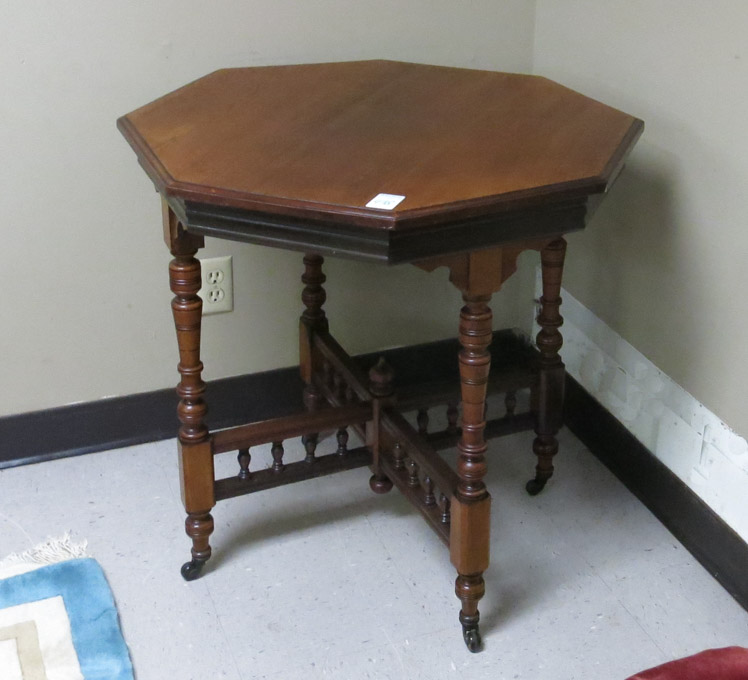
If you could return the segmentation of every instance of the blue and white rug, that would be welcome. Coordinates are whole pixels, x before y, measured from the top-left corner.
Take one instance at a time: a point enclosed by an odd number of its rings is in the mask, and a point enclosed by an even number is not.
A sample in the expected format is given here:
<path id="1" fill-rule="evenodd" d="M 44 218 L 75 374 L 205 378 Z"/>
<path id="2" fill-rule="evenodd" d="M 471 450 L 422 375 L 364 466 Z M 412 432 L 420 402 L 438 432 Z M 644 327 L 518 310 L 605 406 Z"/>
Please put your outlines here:
<path id="1" fill-rule="evenodd" d="M 101 568 L 93 558 L 76 557 L 85 553 L 85 544 L 77 546 L 66 536 L 20 555 L 14 555 L 0 564 L 0 680 L 133 680 L 133 672 L 129 654 L 121 633 L 115 603 Z"/>

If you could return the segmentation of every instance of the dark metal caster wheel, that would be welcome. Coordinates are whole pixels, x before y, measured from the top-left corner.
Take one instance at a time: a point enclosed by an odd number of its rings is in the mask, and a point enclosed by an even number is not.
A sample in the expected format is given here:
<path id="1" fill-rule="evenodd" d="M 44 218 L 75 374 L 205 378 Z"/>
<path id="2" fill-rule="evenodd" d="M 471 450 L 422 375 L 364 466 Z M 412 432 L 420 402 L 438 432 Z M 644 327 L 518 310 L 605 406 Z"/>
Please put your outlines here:
<path id="1" fill-rule="evenodd" d="M 528 481 L 525 488 L 528 494 L 532 496 L 538 495 L 544 488 L 546 484 L 546 480 L 530 479 L 532 480 Z"/>
<path id="2" fill-rule="evenodd" d="M 468 650 L 472 653 L 477 653 L 483 649 L 483 645 L 481 636 L 477 626 L 463 626 L 463 637 Z"/>
<path id="3" fill-rule="evenodd" d="M 372 475 L 369 481 L 370 489 L 375 493 L 379 494 L 383 494 L 389 492 L 393 488 L 393 484 L 391 480 L 384 476 L 379 477 L 376 475 Z"/>
<path id="4" fill-rule="evenodd" d="M 205 563 L 204 561 L 199 561 L 194 559 L 184 564 L 181 568 L 181 576 L 187 581 L 191 581 L 195 580 L 200 576 Z"/>

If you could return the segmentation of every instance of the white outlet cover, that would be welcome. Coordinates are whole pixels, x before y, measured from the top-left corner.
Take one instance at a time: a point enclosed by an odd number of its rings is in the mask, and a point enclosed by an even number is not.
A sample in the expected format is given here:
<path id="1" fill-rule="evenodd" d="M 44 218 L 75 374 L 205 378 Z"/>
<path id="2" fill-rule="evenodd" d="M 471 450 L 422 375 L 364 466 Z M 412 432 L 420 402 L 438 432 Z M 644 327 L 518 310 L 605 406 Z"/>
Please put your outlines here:
<path id="1" fill-rule="evenodd" d="M 212 258 L 200 258 L 202 284 L 198 294 L 203 299 L 203 316 L 207 315 L 233 311 L 233 279 L 232 256 L 223 256 Z"/>

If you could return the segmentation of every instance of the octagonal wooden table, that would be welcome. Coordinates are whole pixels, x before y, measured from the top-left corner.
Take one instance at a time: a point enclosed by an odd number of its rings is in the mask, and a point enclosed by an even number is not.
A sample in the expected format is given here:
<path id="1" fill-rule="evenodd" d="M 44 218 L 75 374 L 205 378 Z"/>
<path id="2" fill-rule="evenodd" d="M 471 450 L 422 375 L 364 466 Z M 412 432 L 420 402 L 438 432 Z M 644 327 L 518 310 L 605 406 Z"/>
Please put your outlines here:
<path id="1" fill-rule="evenodd" d="M 527 491 L 537 494 L 551 477 L 562 415 L 564 367 L 560 357 L 560 287 L 566 245 L 563 235 L 584 228 L 591 207 L 613 182 L 643 128 L 642 121 L 541 77 L 383 61 L 227 69 L 212 73 L 119 119 L 118 126 L 164 199 L 164 237 L 174 256 L 170 276 L 180 358 L 179 449 L 187 534 L 192 538 L 192 559 L 181 569 L 185 579 L 197 578 L 211 553 L 212 509 L 217 500 L 362 465 L 372 466 L 371 489 L 382 493 L 397 485 L 451 549 L 464 638 L 471 652 L 481 648 L 478 603 L 484 592 L 483 575 L 489 560 L 490 497 L 483 480 L 486 471 L 485 410 L 492 332 L 491 296 L 515 270 L 518 255 L 529 248 L 540 251 L 543 278 L 537 368 L 527 379 L 533 393 L 532 421 L 537 467 Z M 207 236 L 305 252 L 300 330 L 300 366 L 307 412 L 211 433 L 203 422 L 206 412 L 200 355 L 200 263 L 194 256 Z M 417 432 L 400 413 L 415 400 L 395 401 L 392 370 L 382 361 L 364 375 L 329 333 L 322 266 L 325 255 L 394 264 L 412 263 L 428 271 L 444 265 L 465 300 L 459 319 L 461 424 L 454 403 L 448 408 L 449 432 L 459 432 L 457 471 L 446 465 L 426 436 L 424 404 L 434 404 L 433 394 L 422 393 Z M 215 480 L 214 455 L 237 450 L 239 468 L 235 477 Z M 250 470 L 250 447 L 271 442 L 274 463 L 268 470 Z M 302 435 L 307 454 L 304 461 L 284 464 L 283 440 Z M 320 432 L 336 431 L 337 449 L 332 455 L 315 455 Z M 358 431 L 366 445 L 348 449 L 348 428 Z"/>

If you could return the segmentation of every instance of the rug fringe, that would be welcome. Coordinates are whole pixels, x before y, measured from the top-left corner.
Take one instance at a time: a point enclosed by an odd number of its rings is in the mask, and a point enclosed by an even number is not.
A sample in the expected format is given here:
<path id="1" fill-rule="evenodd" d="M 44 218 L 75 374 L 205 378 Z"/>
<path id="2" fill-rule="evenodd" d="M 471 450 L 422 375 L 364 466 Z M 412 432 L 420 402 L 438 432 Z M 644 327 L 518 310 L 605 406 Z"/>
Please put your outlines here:
<path id="1" fill-rule="evenodd" d="M 13 553 L 0 562 L 0 568 L 21 564 L 38 565 L 48 565 L 72 559 L 87 557 L 87 541 L 74 542 L 71 537 L 70 532 L 66 532 L 61 538 L 49 538 L 44 542 L 34 547 L 20 553 Z"/>

